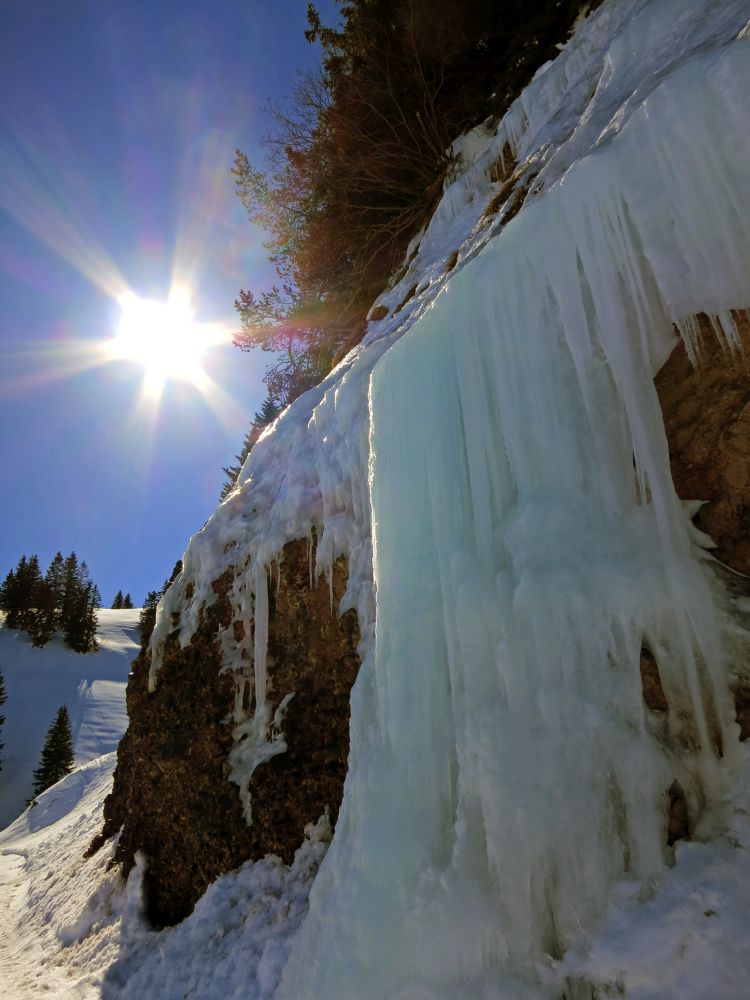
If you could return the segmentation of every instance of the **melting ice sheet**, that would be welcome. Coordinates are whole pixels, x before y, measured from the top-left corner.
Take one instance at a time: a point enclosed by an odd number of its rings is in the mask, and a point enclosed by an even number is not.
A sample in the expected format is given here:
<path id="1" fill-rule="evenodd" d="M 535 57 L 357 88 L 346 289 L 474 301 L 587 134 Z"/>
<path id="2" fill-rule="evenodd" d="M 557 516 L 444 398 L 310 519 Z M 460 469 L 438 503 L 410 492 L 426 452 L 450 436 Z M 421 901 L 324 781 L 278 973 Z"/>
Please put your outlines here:
<path id="1" fill-rule="evenodd" d="M 609 145 L 572 168 L 560 183 L 526 209 L 448 284 L 431 309 L 376 365 L 371 382 L 371 483 L 377 599 L 376 641 L 353 692 L 350 770 L 336 836 L 311 895 L 311 912 L 284 976 L 280 995 L 294 999 L 518 997 L 527 989 L 559 997 L 548 961 L 576 942 L 601 911 L 612 883 L 626 873 L 645 880 L 664 866 L 665 793 L 675 778 L 683 786 L 692 815 L 717 798 L 729 765 L 729 710 L 716 599 L 671 484 L 666 443 L 652 376 L 669 349 L 675 322 L 693 349 L 690 313 L 711 312 L 728 343 L 734 336 L 729 307 L 748 307 L 750 191 L 750 50 L 743 40 L 689 62 L 662 82 Z M 642 641 L 656 655 L 670 711 L 659 723 L 644 708 L 638 666 Z"/>

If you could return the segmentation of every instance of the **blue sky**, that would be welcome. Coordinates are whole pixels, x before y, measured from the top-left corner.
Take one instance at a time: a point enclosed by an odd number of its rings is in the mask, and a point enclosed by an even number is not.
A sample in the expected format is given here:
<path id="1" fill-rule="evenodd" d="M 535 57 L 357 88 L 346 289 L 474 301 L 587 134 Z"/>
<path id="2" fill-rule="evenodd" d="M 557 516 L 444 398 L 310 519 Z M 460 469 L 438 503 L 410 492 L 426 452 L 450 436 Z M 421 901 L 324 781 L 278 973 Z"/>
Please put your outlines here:
<path id="1" fill-rule="evenodd" d="M 158 588 L 193 534 L 214 509 L 224 475 L 263 396 L 263 355 L 243 353 L 228 344 L 212 351 L 205 368 L 223 394 L 210 404 L 188 383 L 168 382 L 158 407 L 139 405 L 142 371 L 133 361 L 89 367 L 97 343 L 113 334 L 120 312 L 112 290 L 123 283 L 140 297 L 165 300 L 175 271 L 189 280 L 197 320 L 236 326 L 233 302 L 240 287 L 266 287 L 272 280 L 259 233 L 248 224 L 229 173 L 236 147 L 258 159 L 258 141 L 270 124 L 262 112 L 268 97 L 278 101 L 290 92 L 297 71 L 317 63 L 321 53 L 304 40 L 305 0 L 158 0 L 5 0 L 0 55 L 0 571 L 3 575 L 23 553 L 37 552 L 44 566 L 58 548 L 86 559 L 106 605 L 120 587 L 139 603 L 148 590 Z M 325 20 L 332 21 L 334 4 L 319 4 Z"/>

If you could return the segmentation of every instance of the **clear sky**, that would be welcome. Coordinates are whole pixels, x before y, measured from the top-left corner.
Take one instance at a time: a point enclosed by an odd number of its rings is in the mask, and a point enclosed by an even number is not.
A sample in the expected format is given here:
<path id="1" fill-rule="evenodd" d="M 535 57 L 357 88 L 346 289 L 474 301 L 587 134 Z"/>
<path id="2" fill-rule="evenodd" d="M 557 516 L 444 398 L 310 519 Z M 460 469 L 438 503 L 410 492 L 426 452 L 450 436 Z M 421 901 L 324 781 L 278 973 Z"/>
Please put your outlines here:
<path id="1" fill-rule="evenodd" d="M 233 302 L 240 287 L 266 287 L 272 280 L 258 233 L 248 224 L 229 173 L 236 147 L 257 158 L 258 141 L 270 124 L 262 111 L 268 97 L 278 101 L 289 93 L 297 72 L 318 62 L 320 50 L 304 41 L 306 0 L 4 0 L 0 38 L 0 570 L 3 576 L 22 554 L 38 553 L 44 568 L 58 548 L 86 559 L 106 605 L 117 590 L 130 591 L 136 604 L 165 580 L 189 539 L 215 508 L 223 479 L 222 466 L 230 464 L 263 397 L 263 355 L 242 353 L 227 340 L 207 354 L 204 368 L 213 385 L 201 392 L 190 382 L 167 379 L 159 401 L 142 395 L 144 368 L 132 359 L 101 363 L 100 345 L 115 334 L 120 316 L 118 298 L 126 288 L 142 298 L 164 302 L 175 279 L 189 286 L 196 320 L 236 328 Z M 318 7 L 330 23 L 335 5 L 329 0 Z"/>

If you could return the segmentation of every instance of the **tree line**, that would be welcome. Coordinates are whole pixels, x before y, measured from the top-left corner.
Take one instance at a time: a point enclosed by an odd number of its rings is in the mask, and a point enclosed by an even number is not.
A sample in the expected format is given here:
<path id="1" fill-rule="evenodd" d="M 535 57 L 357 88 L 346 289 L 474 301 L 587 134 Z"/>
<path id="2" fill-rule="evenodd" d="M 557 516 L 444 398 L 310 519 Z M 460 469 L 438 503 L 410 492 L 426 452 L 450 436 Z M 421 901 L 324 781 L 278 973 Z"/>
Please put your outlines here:
<path id="1" fill-rule="evenodd" d="M 61 634 L 66 644 L 76 652 L 85 653 L 96 650 L 97 610 L 101 604 L 100 592 L 90 577 L 86 561 L 79 562 L 75 552 L 64 558 L 58 550 L 43 576 L 37 555 L 21 557 L 15 569 L 11 569 L 0 586 L 0 608 L 5 614 L 5 626 L 10 629 L 24 631 L 30 638 L 34 646 L 43 647 L 57 634 Z"/>
<path id="2" fill-rule="evenodd" d="M 237 192 L 251 220 L 268 233 L 267 247 L 279 281 L 270 291 L 241 290 L 235 303 L 241 326 L 234 342 L 243 349 L 260 348 L 273 356 L 265 375 L 269 401 L 280 409 L 322 378 L 362 334 L 367 308 L 402 262 L 408 242 L 428 220 L 454 165 L 450 144 L 463 131 L 490 116 L 500 117 L 543 62 L 554 57 L 582 8 L 598 6 L 597 0 L 415 0 L 339 0 L 340 14 L 337 27 L 324 26 L 315 6 L 308 4 L 306 38 L 322 47 L 322 67 L 300 78 L 289 100 L 282 106 L 270 106 L 272 129 L 265 139 L 266 162 L 258 166 L 238 150 L 233 169 Z"/>

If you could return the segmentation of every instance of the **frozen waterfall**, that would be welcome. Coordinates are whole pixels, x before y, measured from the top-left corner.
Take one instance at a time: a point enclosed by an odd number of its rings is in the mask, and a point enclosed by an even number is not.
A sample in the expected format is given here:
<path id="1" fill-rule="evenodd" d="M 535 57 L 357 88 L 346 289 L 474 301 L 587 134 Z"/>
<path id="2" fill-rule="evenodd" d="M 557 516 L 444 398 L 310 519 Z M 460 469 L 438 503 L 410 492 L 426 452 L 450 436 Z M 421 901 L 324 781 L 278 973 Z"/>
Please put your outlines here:
<path id="1" fill-rule="evenodd" d="M 693 816 L 721 793 L 723 775 L 731 767 L 724 730 L 731 725 L 717 592 L 691 537 L 690 523 L 672 487 L 665 436 L 652 378 L 673 344 L 675 324 L 695 352 L 693 313 L 707 311 L 730 348 L 735 335 L 730 309 L 750 306 L 750 40 L 741 39 L 690 60 L 659 82 L 613 140 L 576 164 L 455 276 L 417 323 L 375 364 L 370 385 L 371 494 L 377 610 L 375 642 L 353 692 L 351 762 L 336 836 L 311 894 L 311 909 L 279 988 L 286 1000 L 517 998 L 527 989 L 556 992 L 549 962 L 577 940 L 601 911 L 612 883 L 625 874 L 646 880 L 665 864 L 666 790 L 678 780 Z M 670 712 L 654 719 L 643 703 L 638 659 L 643 642 L 655 654 Z"/>

